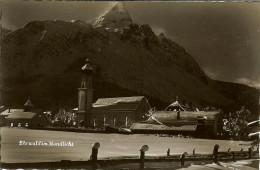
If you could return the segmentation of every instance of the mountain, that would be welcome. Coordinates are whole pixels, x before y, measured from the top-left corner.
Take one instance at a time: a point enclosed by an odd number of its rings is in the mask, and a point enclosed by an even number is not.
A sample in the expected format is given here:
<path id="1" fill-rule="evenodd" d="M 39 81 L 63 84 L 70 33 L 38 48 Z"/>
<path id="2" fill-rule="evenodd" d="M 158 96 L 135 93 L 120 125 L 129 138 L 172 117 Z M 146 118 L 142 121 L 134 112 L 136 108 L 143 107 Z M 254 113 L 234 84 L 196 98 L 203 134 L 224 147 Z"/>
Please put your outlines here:
<path id="1" fill-rule="evenodd" d="M 124 6 L 123 2 L 116 2 L 116 4 L 109 10 L 104 13 L 104 14 L 97 18 L 93 21 L 91 23 L 95 28 L 102 27 L 106 29 L 106 30 L 118 32 L 116 31 L 122 31 L 122 29 L 128 26 L 131 22 L 132 24 L 132 20 L 129 15 L 127 11 Z"/>
<path id="2" fill-rule="evenodd" d="M 90 23 L 86 23 L 82 21 L 32 21 L 22 28 L 16 30 L 5 35 L 3 42 L 1 64 L 1 78 L 0 82 L 1 98 L 1 103 L 8 106 L 22 105 L 30 95 L 34 105 L 48 109 L 61 106 L 72 107 L 77 107 L 77 89 L 80 85 L 81 74 L 80 69 L 88 57 L 93 64 L 95 69 L 94 78 L 94 100 L 103 97 L 109 97 L 143 95 L 147 96 L 151 105 L 160 108 L 164 108 L 175 100 L 175 96 L 179 96 L 179 100 L 187 102 L 192 102 L 193 106 L 203 107 L 209 105 L 220 107 L 227 107 L 236 104 L 239 98 L 226 93 L 232 94 L 242 90 L 241 95 L 245 95 L 245 98 L 252 97 L 248 106 L 254 105 L 255 99 L 256 89 L 245 86 L 234 91 L 238 85 L 233 83 L 226 84 L 209 79 L 192 56 L 185 51 L 185 49 L 163 35 L 156 36 L 149 25 L 138 25 L 133 23 L 127 12 L 123 7 L 121 3 L 118 3 L 107 12 Z"/>
<path id="3" fill-rule="evenodd" d="M 12 31 L 13 30 L 10 30 L 6 28 L 2 28 L 1 32 L 2 36 L 4 36 Z"/>

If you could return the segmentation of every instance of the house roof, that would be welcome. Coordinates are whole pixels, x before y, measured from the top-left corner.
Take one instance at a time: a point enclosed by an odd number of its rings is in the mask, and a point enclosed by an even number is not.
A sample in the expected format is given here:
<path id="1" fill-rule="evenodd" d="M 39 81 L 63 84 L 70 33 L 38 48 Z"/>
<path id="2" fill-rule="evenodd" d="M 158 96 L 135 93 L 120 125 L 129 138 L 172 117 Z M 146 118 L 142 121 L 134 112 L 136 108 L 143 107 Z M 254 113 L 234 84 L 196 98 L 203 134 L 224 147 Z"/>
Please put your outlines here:
<path id="1" fill-rule="evenodd" d="M 187 110 L 182 106 L 181 105 L 176 99 L 176 101 L 169 105 L 165 110 L 166 110 L 170 107 L 180 107 L 183 111 Z"/>
<path id="2" fill-rule="evenodd" d="M 162 122 L 175 121 L 179 121 L 183 120 L 192 121 L 197 120 L 199 118 L 203 118 L 207 120 L 216 120 L 218 115 L 221 113 L 218 111 L 213 111 L 207 112 L 201 111 L 197 112 L 189 111 L 180 112 L 180 120 L 176 120 L 177 118 L 177 112 L 173 111 L 156 111 L 155 113 L 154 111 L 152 116 L 158 120 L 158 121 Z"/>
<path id="3" fill-rule="evenodd" d="M 250 122 L 246 125 L 249 126 L 259 126 L 260 124 L 260 120 L 256 120 L 251 122 Z"/>
<path id="4" fill-rule="evenodd" d="M 25 104 L 24 105 L 24 106 L 28 106 L 33 107 L 34 106 L 31 101 L 30 98 L 29 98 Z"/>
<path id="5" fill-rule="evenodd" d="M 141 123 L 133 123 L 133 125 L 129 128 L 132 130 L 145 130 L 154 131 L 152 130 L 161 131 L 167 131 L 165 130 L 170 131 L 196 131 L 197 127 L 197 125 L 190 125 L 174 126 L 159 125 L 155 124 Z"/>
<path id="6" fill-rule="evenodd" d="M 31 112 L 26 112 L 16 111 L 12 113 L 12 114 L 5 118 L 10 119 L 32 119 L 36 114 L 37 116 L 37 113 Z"/>
<path id="7" fill-rule="evenodd" d="M 23 112 L 24 109 L 10 109 L 10 111 L 9 113 L 9 109 L 8 109 L 4 110 L 4 111 L 0 113 L 0 115 L 5 116 L 7 116 L 13 113 L 13 112 L 20 111 L 18 112 Z"/>

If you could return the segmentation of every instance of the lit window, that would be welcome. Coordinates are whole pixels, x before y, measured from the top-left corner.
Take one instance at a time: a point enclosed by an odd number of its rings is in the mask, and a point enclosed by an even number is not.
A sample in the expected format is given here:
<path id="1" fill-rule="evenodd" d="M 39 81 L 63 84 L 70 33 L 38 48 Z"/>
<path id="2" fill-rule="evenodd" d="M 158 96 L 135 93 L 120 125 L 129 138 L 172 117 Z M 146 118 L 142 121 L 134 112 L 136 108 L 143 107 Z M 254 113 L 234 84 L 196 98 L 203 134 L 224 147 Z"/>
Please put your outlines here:
<path id="1" fill-rule="evenodd" d="M 128 124 L 128 117 L 126 115 L 125 120 L 125 125 L 127 128 Z"/>
<path id="2" fill-rule="evenodd" d="M 28 127 L 28 123 L 25 123 L 25 127 Z"/>
<path id="3" fill-rule="evenodd" d="M 116 124 L 116 117 L 114 115 L 113 122 L 114 127 Z"/>
<path id="4" fill-rule="evenodd" d="M 18 127 L 21 127 L 21 123 L 18 123 Z"/>
<path id="5" fill-rule="evenodd" d="M 11 127 L 13 127 L 13 125 L 15 124 L 11 123 Z"/>
<path id="6" fill-rule="evenodd" d="M 103 122 L 103 126 L 107 125 L 106 124 L 106 117 L 104 115 Z"/>
<path id="7" fill-rule="evenodd" d="M 96 118 L 94 116 L 93 123 L 94 128 L 96 125 Z"/>

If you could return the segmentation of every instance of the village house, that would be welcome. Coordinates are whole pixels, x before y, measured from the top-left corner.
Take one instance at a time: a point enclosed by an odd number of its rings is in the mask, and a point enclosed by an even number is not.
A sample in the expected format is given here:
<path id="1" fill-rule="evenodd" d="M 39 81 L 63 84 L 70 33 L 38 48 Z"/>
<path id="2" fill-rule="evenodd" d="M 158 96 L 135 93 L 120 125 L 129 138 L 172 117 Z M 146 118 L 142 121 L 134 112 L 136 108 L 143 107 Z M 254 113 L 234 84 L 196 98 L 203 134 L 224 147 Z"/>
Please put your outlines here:
<path id="1" fill-rule="evenodd" d="M 24 105 L 24 109 L 8 109 L 0 114 L 2 115 L 6 115 L 5 120 L 6 125 L 12 127 L 17 127 L 32 128 L 36 128 L 45 127 L 49 125 L 49 122 L 47 118 L 43 113 L 41 109 L 34 109 L 30 99 L 30 97 Z"/>
<path id="2" fill-rule="evenodd" d="M 13 113 L 18 111 L 22 111 L 25 109 L 13 109 L 9 108 L 4 110 L 0 113 L 0 127 L 3 127 L 7 125 L 7 121 L 6 117 L 7 117 Z"/>
<path id="3" fill-rule="evenodd" d="M 81 86 L 78 90 L 78 109 L 77 114 L 78 120 L 78 124 L 83 121 L 84 121 L 86 127 L 98 128 L 103 127 L 107 125 L 118 127 L 129 127 L 135 122 L 141 121 L 144 117 L 150 110 L 150 106 L 147 99 L 143 96 L 127 97 L 107 98 L 103 98 L 99 99 L 94 103 L 92 102 L 93 98 L 93 92 L 94 90 L 92 86 L 92 82 L 93 68 L 88 59 L 87 62 L 82 68 L 83 75 L 81 82 Z"/>
<path id="4" fill-rule="evenodd" d="M 131 127 L 132 132 L 137 133 L 162 133 L 179 134 L 194 135 L 202 137 L 205 136 L 216 137 L 218 132 L 218 128 L 220 121 L 220 110 L 206 112 L 204 111 L 187 111 L 183 106 L 182 108 L 177 99 L 174 103 L 170 105 L 163 111 L 154 111 L 148 120 L 142 123 L 134 123 Z M 173 110 L 168 110 L 171 108 Z"/>

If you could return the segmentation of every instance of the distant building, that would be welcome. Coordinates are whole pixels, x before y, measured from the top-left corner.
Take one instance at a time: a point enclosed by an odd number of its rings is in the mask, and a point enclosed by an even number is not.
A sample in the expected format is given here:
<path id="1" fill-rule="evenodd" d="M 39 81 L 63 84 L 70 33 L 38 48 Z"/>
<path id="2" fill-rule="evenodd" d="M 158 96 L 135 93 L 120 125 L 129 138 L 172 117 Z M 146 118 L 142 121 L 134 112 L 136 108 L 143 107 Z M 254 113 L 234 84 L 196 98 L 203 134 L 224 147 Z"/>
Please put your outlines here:
<path id="1" fill-rule="evenodd" d="M 0 127 L 6 126 L 7 125 L 7 121 L 6 117 L 7 117 L 13 113 L 18 111 L 19 112 L 23 112 L 24 109 L 13 109 L 9 108 L 0 113 Z"/>
<path id="2" fill-rule="evenodd" d="M 28 99 L 28 100 L 24 105 L 24 109 L 8 109 L 7 113 L 5 112 L 6 114 L 10 114 L 6 117 L 6 125 L 12 127 L 16 127 L 35 128 L 44 127 L 49 125 L 49 122 L 47 118 L 43 113 L 41 109 L 34 109 L 30 99 Z"/>
<path id="3" fill-rule="evenodd" d="M 212 111 L 208 112 L 200 111 L 155 111 L 145 123 L 135 123 L 130 129 L 135 133 L 160 133 L 183 134 L 188 134 L 197 135 L 203 137 L 217 137 L 218 129 L 220 121 L 219 114 L 220 116 L 220 111 Z"/>
<path id="4" fill-rule="evenodd" d="M 83 121 L 85 122 L 85 126 L 90 127 L 105 127 L 106 125 L 110 125 L 120 127 L 129 127 L 135 122 L 141 121 L 148 112 L 150 110 L 150 106 L 147 100 L 144 96 L 129 97 L 107 98 L 98 99 L 95 103 L 92 103 L 93 99 L 93 91 L 92 82 L 93 68 L 87 59 L 87 64 L 82 67 L 83 76 L 81 82 L 81 86 L 78 90 L 78 110 L 77 114 L 78 118 L 78 124 Z"/>

